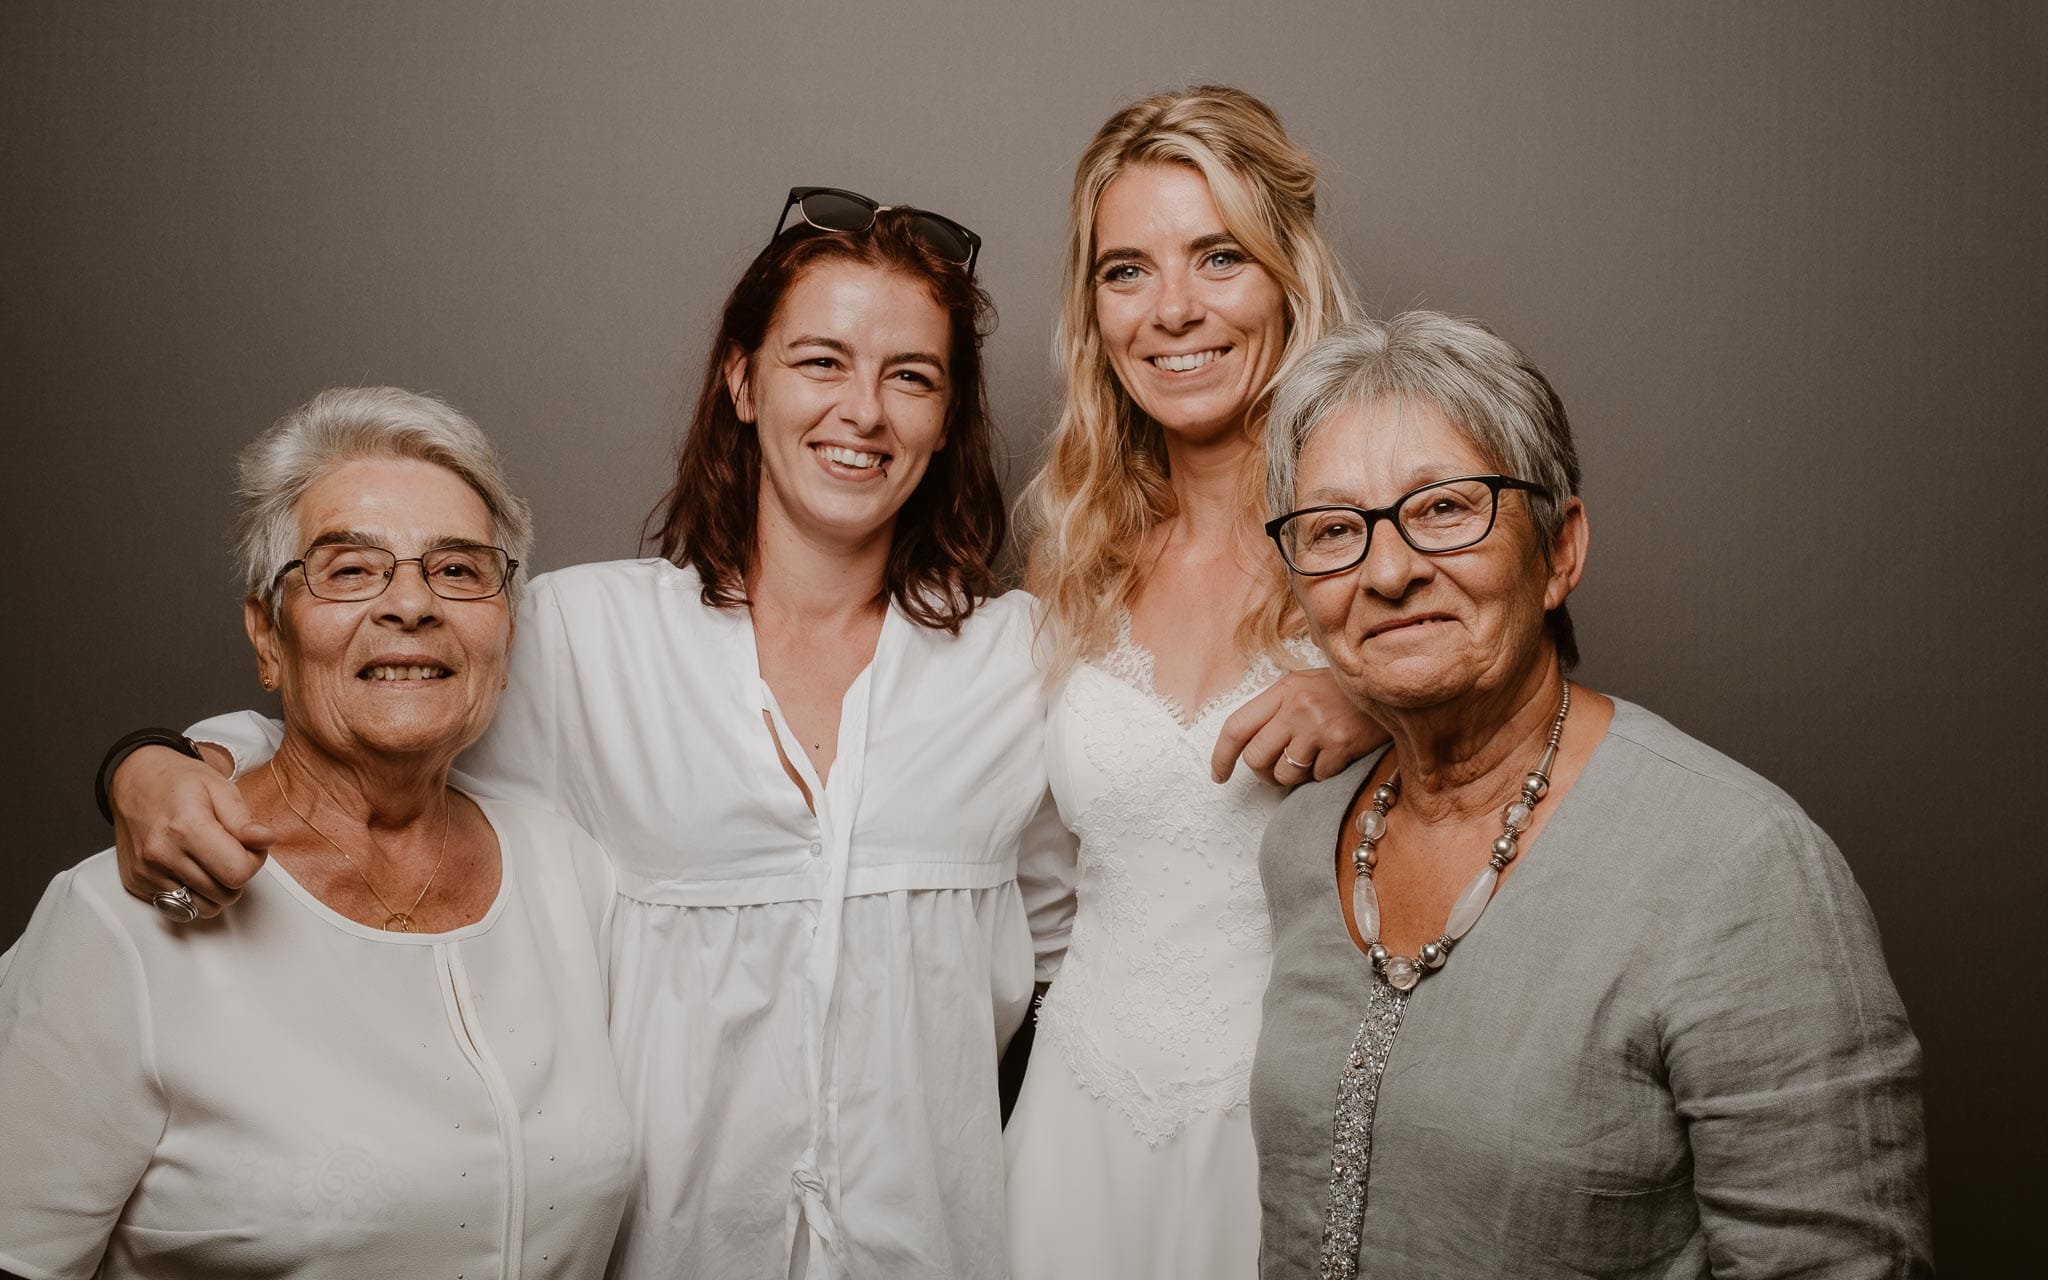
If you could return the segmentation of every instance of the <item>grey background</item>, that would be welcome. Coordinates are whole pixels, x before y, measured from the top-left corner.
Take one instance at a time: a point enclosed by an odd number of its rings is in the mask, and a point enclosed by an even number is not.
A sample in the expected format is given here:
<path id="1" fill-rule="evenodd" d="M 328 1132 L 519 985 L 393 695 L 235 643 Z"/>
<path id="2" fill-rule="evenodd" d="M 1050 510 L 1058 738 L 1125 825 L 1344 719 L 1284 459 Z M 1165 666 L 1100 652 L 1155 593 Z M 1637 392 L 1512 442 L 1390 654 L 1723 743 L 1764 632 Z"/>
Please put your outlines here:
<path id="1" fill-rule="evenodd" d="M 127 727 L 251 704 L 256 694 L 225 550 L 231 453 L 258 429 L 323 385 L 375 381 L 443 392 L 493 432 L 540 516 L 540 567 L 635 554 L 638 523 L 659 494 L 714 309 L 794 183 L 835 184 L 948 212 L 986 236 L 983 274 L 1002 312 L 990 374 L 1016 486 L 1029 472 L 1058 392 L 1048 353 L 1062 219 L 1074 157 L 1109 111 L 1160 86 L 1218 78 L 1265 95 L 1323 161 L 1329 223 L 1373 307 L 1429 306 L 1488 317 L 1546 365 L 1576 419 L 1595 534 L 1591 574 L 1575 605 L 1591 684 L 1644 703 L 1786 786 L 1839 841 L 1873 905 L 1926 1055 L 1939 1248 L 1948 1275 L 2006 1271 L 2039 1215 L 2041 965 L 2032 942 L 2043 890 L 2043 568 L 2048 236 L 2048 13 L 2039 4 L 1183 4 L 1139 7 L 917 0 L 838 6 L 751 4 L 12 4 L 0 10 L 6 180 L 0 192 L 0 424 L 14 724 L 6 761 L 18 824 L 0 881 L 0 942 L 16 936 L 47 877 L 108 839 L 86 792 L 103 745 Z"/>

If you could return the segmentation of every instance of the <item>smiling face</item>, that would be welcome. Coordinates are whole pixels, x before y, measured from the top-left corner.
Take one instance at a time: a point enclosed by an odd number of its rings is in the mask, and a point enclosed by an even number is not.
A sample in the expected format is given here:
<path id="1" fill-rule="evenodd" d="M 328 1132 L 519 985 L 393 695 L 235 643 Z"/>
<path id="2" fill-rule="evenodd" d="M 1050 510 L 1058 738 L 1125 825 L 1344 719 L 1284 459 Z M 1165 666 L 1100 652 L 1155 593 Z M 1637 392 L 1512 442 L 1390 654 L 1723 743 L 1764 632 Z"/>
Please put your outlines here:
<path id="1" fill-rule="evenodd" d="M 1375 524 L 1365 562 L 1351 570 L 1320 577 L 1289 575 L 1312 632 L 1346 690 L 1367 709 L 1418 710 L 1513 686 L 1548 650 L 1544 613 L 1562 604 L 1578 581 L 1586 542 L 1583 509 L 1575 497 L 1566 503 L 1564 527 L 1547 555 L 1522 493 L 1502 491 L 1497 522 L 1482 542 L 1458 551 L 1429 555 L 1414 551 L 1385 520 Z M 1496 471 L 1434 404 L 1374 399 L 1342 409 L 1313 432 L 1300 457 L 1294 504 L 1297 508 L 1330 502 L 1375 509 L 1432 480 Z"/>
<path id="2" fill-rule="evenodd" d="M 1095 315 L 1106 355 L 1120 382 L 1139 407 L 1169 433 L 1202 443 L 1243 427 L 1251 409 L 1282 359 L 1286 338 L 1285 295 L 1275 278 L 1250 257 L 1224 224 L 1205 178 L 1195 168 L 1172 164 L 1138 164 L 1124 171 L 1104 190 L 1095 212 L 1093 269 Z"/>
<path id="3" fill-rule="evenodd" d="M 852 550 L 890 536 L 896 514 L 919 484 L 934 453 L 943 447 L 949 396 L 949 316 L 920 281 L 902 273 L 844 261 L 826 261 L 806 271 L 786 292 L 757 352 L 729 354 L 724 372 L 739 418 L 755 428 L 761 447 L 760 530 L 791 529 L 817 544 Z"/>
<path id="4" fill-rule="evenodd" d="M 367 601 L 332 601 L 313 598 L 296 568 L 284 577 L 277 621 L 253 599 L 245 608 L 245 620 L 263 672 L 277 677 L 288 731 L 335 760 L 368 764 L 401 758 L 445 764 L 483 733 L 504 687 L 513 626 L 510 603 L 503 593 L 486 600 L 450 601 L 432 594 L 415 564 L 400 564 L 382 594 Z M 346 462 L 325 475 L 302 496 L 295 510 L 302 546 L 335 541 L 382 546 L 404 560 L 443 545 L 494 543 L 493 525 L 484 502 L 464 480 L 439 465 L 411 459 L 375 458 Z"/>

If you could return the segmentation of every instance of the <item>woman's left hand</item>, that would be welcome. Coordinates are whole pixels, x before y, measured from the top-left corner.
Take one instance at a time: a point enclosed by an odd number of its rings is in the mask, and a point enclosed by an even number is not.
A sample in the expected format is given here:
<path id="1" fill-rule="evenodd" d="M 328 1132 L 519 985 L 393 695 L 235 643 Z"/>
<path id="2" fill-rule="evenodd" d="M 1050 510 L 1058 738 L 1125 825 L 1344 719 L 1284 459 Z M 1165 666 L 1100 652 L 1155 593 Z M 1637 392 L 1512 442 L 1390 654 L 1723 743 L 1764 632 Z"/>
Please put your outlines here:
<path id="1" fill-rule="evenodd" d="M 1262 779 L 1285 787 L 1333 776 L 1387 740 L 1388 734 L 1347 699 L 1328 669 L 1314 668 L 1288 673 L 1232 713 L 1225 722 L 1212 755 L 1212 775 L 1219 784 L 1229 779 L 1239 757 Z"/>

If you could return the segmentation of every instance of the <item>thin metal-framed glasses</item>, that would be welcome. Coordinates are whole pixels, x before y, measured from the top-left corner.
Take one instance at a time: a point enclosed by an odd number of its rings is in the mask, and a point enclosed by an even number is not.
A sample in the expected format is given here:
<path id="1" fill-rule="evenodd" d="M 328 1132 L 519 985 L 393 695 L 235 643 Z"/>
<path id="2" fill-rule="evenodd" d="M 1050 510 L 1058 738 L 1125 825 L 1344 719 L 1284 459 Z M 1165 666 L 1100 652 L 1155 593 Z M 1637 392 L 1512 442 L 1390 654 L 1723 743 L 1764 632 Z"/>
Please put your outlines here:
<path id="1" fill-rule="evenodd" d="M 475 601 L 492 598 L 503 592 L 518 563 L 499 547 L 477 544 L 458 544 L 431 549 L 416 557 L 400 558 L 388 549 L 374 545 L 333 543 L 317 545 L 282 567 L 272 581 L 280 581 L 295 568 L 299 570 L 310 594 L 326 601 L 359 602 L 377 598 L 389 587 L 399 564 L 419 564 L 424 582 L 432 593 L 446 600 Z"/>
<path id="2" fill-rule="evenodd" d="M 1367 509 L 1341 504 L 1318 505 L 1283 514 L 1264 525 L 1291 571 L 1302 576 L 1323 576 L 1351 569 L 1366 560 L 1375 524 L 1385 518 L 1411 548 L 1426 555 L 1463 550 L 1485 539 L 1496 523 L 1501 490 L 1547 493 L 1541 485 L 1496 473 L 1439 480 L 1420 486 L 1385 507 Z"/>
<path id="3" fill-rule="evenodd" d="M 839 188 L 799 186 L 791 188 L 770 241 L 782 232 L 793 207 L 805 223 L 820 230 L 843 233 L 861 233 L 871 228 L 881 212 L 900 210 L 908 216 L 909 229 L 919 242 L 942 260 L 963 266 L 971 276 L 981 242 L 980 237 L 962 224 L 938 214 L 905 205 L 883 205 L 864 195 Z"/>

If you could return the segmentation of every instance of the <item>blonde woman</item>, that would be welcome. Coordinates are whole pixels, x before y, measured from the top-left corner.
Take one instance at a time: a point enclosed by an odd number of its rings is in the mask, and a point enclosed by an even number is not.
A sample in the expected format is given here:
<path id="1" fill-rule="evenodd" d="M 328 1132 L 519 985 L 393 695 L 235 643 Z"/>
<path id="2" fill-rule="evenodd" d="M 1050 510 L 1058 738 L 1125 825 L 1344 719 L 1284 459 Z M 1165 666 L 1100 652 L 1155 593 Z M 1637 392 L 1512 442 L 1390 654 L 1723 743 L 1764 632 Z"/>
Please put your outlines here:
<path id="1" fill-rule="evenodd" d="M 1076 909 L 1066 960 L 1040 1010 L 1038 1040 L 1005 1141 L 1014 1276 L 1247 1276 L 1256 1268 L 1260 1211 L 1247 1097 L 1270 944 L 1256 855 L 1265 821 L 1289 786 L 1339 771 L 1383 736 L 1351 708 L 1325 673 L 1306 666 L 1278 563 L 1262 537 L 1263 413 L 1273 381 L 1354 308 L 1340 265 L 1315 224 L 1315 167 L 1265 104 L 1235 88 L 1203 87 L 1151 97 L 1112 116 L 1079 160 L 1071 208 L 1058 347 L 1067 375 L 1067 403 L 1026 503 L 1035 527 L 1028 586 L 1040 601 L 1053 697 L 1047 741 L 1049 777 L 1065 823 L 1079 836 Z"/>

